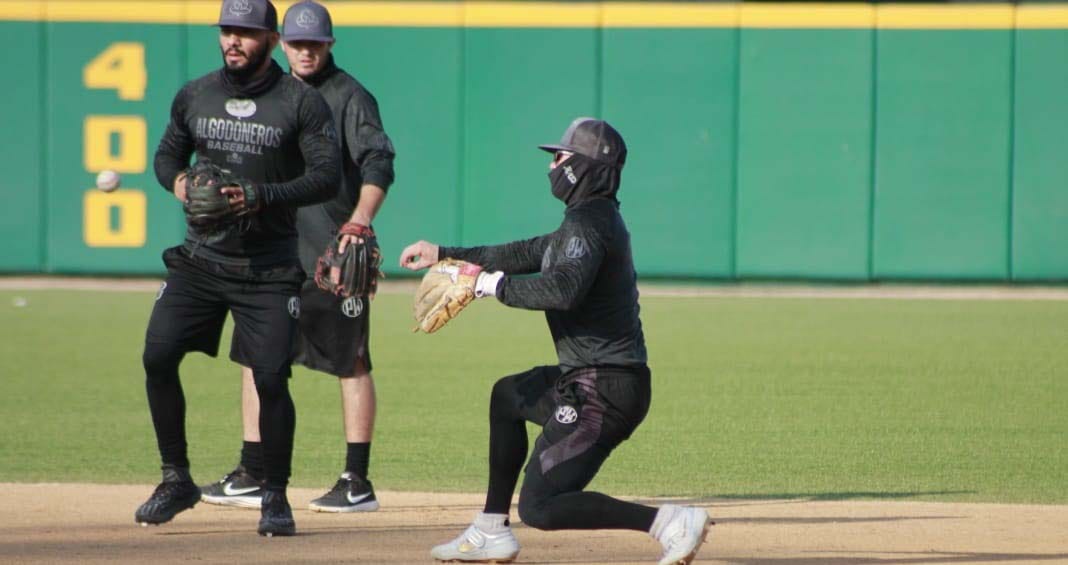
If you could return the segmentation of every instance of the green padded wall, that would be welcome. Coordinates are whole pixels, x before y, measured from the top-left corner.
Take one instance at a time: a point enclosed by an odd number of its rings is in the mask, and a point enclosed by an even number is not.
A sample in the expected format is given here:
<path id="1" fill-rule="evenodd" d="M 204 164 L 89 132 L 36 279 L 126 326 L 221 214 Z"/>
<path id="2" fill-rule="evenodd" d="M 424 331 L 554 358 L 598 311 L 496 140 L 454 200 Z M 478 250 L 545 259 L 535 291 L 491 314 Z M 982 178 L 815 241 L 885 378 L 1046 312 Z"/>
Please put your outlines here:
<path id="1" fill-rule="evenodd" d="M 741 34 L 741 68 L 739 105 L 738 244 L 738 277 L 808 277 L 842 279 L 867 279 L 868 271 L 872 117 L 872 30 L 778 30 L 744 29 Z"/>
<path id="2" fill-rule="evenodd" d="M 538 149 L 536 145 L 558 141 L 573 117 L 596 114 L 597 56 L 598 33 L 591 29 L 490 29 L 466 29 L 464 60 L 461 71 L 464 81 L 464 96 L 462 109 L 464 140 L 462 191 L 463 208 L 459 221 L 462 245 L 491 244 L 526 238 L 555 230 L 562 220 L 563 204 L 552 196 L 547 175 L 550 155 Z"/>
<path id="3" fill-rule="evenodd" d="M 38 271 L 43 268 L 42 235 L 46 219 L 41 202 L 44 193 L 43 164 L 43 124 L 45 117 L 43 104 L 43 74 L 45 70 L 42 54 L 44 46 L 42 39 L 43 24 L 36 22 L 0 22 L 0 34 L 10 45 L 0 56 L 4 69 L 17 70 L 17 75 L 8 75 L 18 81 L 18 88 L 5 88 L 5 111 L 1 119 L 5 150 L 0 153 L 0 169 L 6 173 L 0 176 L 0 190 L 4 195 L 6 203 L 0 210 L 0 236 L 5 241 L 18 243 L 6 246 L 0 264 L 0 270 L 24 272 Z"/>
<path id="4" fill-rule="evenodd" d="M 1068 137 L 1068 56 L 1068 30 L 1031 30 L 1017 32 L 1016 69 L 1012 226 L 1012 275 L 1015 280 L 1068 279 L 1068 153 L 1065 142 Z"/>
<path id="5" fill-rule="evenodd" d="M 931 31 L 879 30 L 877 42 L 876 81 L 876 159 L 874 209 L 873 274 L 876 278 L 1004 279 L 1008 274 L 1009 156 L 1011 97 L 1012 31 Z"/>
<path id="6" fill-rule="evenodd" d="M 170 104 L 181 83 L 176 58 L 181 49 L 181 27 L 171 25 L 47 23 L 48 58 L 47 63 L 49 119 L 47 125 L 49 164 L 62 166 L 49 166 L 46 178 L 48 189 L 47 271 L 87 272 L 152 273 L 162 271 L 159 254 L 163 248 L 180 243 L 184 227 L 181 208 L 172 195 L 159 188 L 153 171 L 152 156 L 169 116 Z M 88 116 L 102 116 L 106 119 L 141 120 L 146 130 L 144 145 L 130 146 L 115 134 L 95 139 L 112 155 L 132 154 L 143 160 L 143 166 L 134 171 L 122 171 L 124 194 L 142 193 L 144 202 L 139 213 L 111 207 L 105 210 L 105 231 L 123 232 L 132 223 L 144 223 L 142 246 L 98 246 L 86 239 L 87 198 L 104 198 L 94 185 L 96 171 L 87 168 L 84 139 Z M 86 67 L 110 47 L 122 43 L 140 44 L 144 50 L 144 91 L 133 99 L 123 100 L 115 88 L 87 88 L 83 79 Z"/>
<path id="7" fill-rule="evenodd" d="M 628 144 L 628 156 L 620 192 L 621 210 L 633 236 L 632 243 L 639 274 L 727 277 L 733 276 L 733 195 L 737 51 L 737 29 L 677 30 L 667 33 L 663 30 L 604 30 L 602 76 L 602 115 L 620 130 Z"/>

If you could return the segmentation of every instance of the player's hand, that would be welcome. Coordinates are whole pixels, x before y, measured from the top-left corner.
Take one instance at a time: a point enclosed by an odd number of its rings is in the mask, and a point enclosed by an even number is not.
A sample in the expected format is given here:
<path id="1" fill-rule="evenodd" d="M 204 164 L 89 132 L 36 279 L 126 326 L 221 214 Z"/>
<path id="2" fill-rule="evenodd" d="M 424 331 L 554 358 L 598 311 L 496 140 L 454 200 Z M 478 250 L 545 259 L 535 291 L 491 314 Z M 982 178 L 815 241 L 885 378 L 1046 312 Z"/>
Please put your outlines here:
<path id="1" fill-rule="evenodd" d="M 176 177 L 173 189 L 174 196 L 180 201 L 184 203 L 186 196 L 186 189 L 188 180 L 187 175 L 183 172 Z"/>
<path id="2" fill-rule="evenodd" d="M 355 235 L 343 234 L 338 239 L 338 250 L 339 254 L 344 253 L 346 248 L 351 244 L 360 244 L 364 242 L 363 238 Z"/>
<path id="3" fill-rule="evenodd" d="M 400 266 L 413 271 L 424 269 L 438 262 L 439 258 L 439 245 L 421 240 L 407 246 L 402 252 L 400 258 Z"/>
<path id="4" fill-rule="evenodd" d="M 236 213 L 244 210 L 246 205 L 245 200 L 245 195 L 243 189 L 239 186 L 226 186 L 220 189 L 220 192 L 226 196 L 231 209 Z"/>

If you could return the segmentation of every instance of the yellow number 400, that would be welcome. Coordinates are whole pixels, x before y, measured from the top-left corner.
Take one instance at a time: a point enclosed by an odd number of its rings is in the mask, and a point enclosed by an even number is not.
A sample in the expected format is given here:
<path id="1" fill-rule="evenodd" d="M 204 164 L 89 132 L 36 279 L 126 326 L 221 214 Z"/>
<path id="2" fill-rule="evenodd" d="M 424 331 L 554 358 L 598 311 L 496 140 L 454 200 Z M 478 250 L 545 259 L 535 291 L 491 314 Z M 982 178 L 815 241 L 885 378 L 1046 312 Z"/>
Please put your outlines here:
<path id="1" fill-rule="evenodd" d="M 121 100 L 143 100 L 147 83 L 147 74 L 145 64 L 144 44 L 135 42 L 117 42 L 112 44 L 86 65 L 83 71 L 83 80 L 85 87 L 93 89 L 115 89 Z"/>

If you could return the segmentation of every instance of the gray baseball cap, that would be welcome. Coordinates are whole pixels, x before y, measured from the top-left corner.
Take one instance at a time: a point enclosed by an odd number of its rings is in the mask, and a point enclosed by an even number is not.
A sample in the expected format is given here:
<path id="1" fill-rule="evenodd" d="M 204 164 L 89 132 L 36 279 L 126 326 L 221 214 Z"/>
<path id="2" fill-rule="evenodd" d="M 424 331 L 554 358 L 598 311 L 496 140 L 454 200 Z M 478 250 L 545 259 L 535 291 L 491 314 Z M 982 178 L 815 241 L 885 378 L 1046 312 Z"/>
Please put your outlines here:
<path id="1" fill-rule="evenodd" d="M 221 27 L 226 26 L 277 31 L 277 14 L 276 9 L 270 0 L 223 0 L 219 20 L 217 25 Z"/>
<path id="2" fill-rule="evenodd" d="M 334 42 L 332 31 L 332 19 L 327 9 L 320 4 L 311 0 L 303 0 L 290 7 L 285 14 L 281 38 L 285 41 L 301 41 Z"/>
<path id="3" fill-rule="evenodd" d="M 539 145 L 539 148 L 548 152 L 567 151 L 580 154 L 594 160 L 621 168 L 625 162 L 627 150 L 624 140 L 617 130 L 605 121 L 587 117 L 581 117 L 576 119 L 571 123 L 558 144 Z"/>

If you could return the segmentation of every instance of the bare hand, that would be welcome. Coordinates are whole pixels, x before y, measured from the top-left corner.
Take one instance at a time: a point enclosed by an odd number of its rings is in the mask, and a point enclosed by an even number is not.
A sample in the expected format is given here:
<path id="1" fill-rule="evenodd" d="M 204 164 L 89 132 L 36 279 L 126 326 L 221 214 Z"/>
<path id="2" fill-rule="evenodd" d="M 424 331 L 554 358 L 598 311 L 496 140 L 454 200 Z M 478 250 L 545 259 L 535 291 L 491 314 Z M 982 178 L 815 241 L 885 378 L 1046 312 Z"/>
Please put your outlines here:
<path id="1" fill-rule="evenodd" d="M 439 259 L 439 245 L 421 240 L 408 246 L 402 251 L 400 259 L 400 266 L 407 269 L 415 271 L 426 268 L 436 263 Z"/>
<path id="2" fill-rule="evenodd" d="M 186 196 L 186 190 L 188 179 L 185 173 L 181 173 L 176 177 L 173 189 L 174 196 L 180 201 L 184 203 Z"/>
<path id="3" fill-rule="evenodd" d="M 245 209 L 245 197 L 244 192 L 240 186 L 226 186 L 219 190 L 223 194 L 227 196 L 230 207 L 234 212 L 239 212 Z"/>

